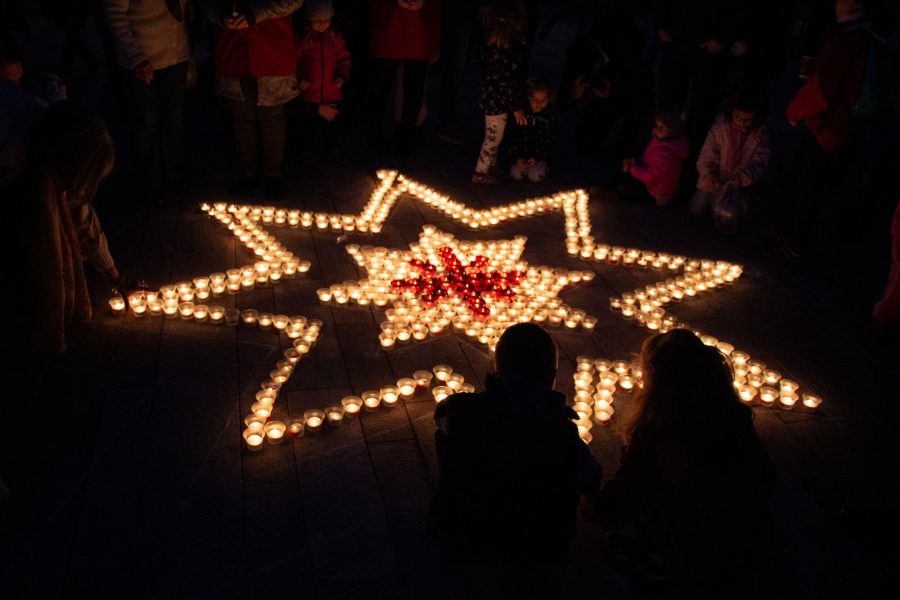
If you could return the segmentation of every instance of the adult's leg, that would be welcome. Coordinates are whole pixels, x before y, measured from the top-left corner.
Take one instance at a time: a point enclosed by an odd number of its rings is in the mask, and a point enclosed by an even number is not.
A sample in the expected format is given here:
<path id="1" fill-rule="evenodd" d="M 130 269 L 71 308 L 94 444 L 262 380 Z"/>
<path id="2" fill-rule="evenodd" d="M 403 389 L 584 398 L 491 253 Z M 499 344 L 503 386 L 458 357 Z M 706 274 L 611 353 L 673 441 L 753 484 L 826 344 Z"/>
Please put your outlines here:
<path id="1" fill-rule="evenodd" d="M 476 173 L 484 175 L 488 173 L 492 167 L 496 166 L 498 149 L 503 137 L 507 119 L 507 113 L 502 113 L 498 115 L 485 115 L 485 137 L 479 155 L 476 166 Z"/>
<path id="2" fill-rule="evenodd" d="M 159 125 L 159 148 L 161 167 L 161 173 L 164 184 L 171 184 L 177 182 L 183 176 L 182 169 L 182 158 L 183 154 L 182 145 L 183 105 L 187 74 L 187 62 L 182 62 L 164 69 L 156 70 L 155 79 L 158 83 Z"/>
<path id="3" fill-rule="evenodd" d="M 133 72 L 128 71 L 124 74 L 128 78 L 133 103 L 132 118 L 134 132 L 136 157 L 135 170 L 135 177 L 140 189 L 147 193 L 159 191 L 162 187 L 159 140 L 160 131 L 159 80 L 155 79 L 148 84 L 136 77 Z"/>
<path id="4" fill-rule="evenodd" d="M 789 175 L 794 179 L 794 189 L 785 208 L 785 216 L 789 221 L 787 232 L 788 241 L 793 251 L 801 254 L 812 249 L 812 240 L 816 214 L 816 207 L 820 201 L 823 181 L 828 175 L 828 170 L 832 156 L 820 147 L 811 133 L 807 134 L 799 149 L 794 171 Z"/>
<path id="5" fill-rule="evenodd" d="M 257 120 L 259 125 L 261 148 L 261 174 L 267 178 L 280 178 L 282 174 L 286 136 L 284 104 L 279 104 L 274 106 L 256 107 Z"/>
<path id="6" fill-rule="evenodd" d="M 257 152 L 258 138 L 256 113 L 257 87 L 257 80 L 250 78 L 241 80 L 241 87 L 244 97 L 244 101 L 228 100 L 229 109 L 231 113 L 235 139 L 235 145 L 241 176 L 247 178 L 258 176 L 257 161 Z"/>

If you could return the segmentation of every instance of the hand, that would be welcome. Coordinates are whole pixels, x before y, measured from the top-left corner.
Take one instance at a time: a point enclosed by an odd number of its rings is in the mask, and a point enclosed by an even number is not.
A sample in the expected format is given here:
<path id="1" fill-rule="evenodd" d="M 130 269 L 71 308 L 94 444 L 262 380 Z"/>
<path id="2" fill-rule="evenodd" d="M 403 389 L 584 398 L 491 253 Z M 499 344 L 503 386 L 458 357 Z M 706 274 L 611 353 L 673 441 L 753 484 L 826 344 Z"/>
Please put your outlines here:
<path id="1" fill-rule="evenodd" d="M 715 55 L 721 54 L 724 50 L 723 46 L 715 39 L 710 39 L 705 42 L 698 47 L 705 48 L 710 55 Z"/>
<path id="2" fill-rule="evenodd" d="M 528 167 L 527 162 L 524 158 L 519 158 L 515 160 L 514 164 L 515 168 L 519 171 L 525 171 Z"/>
<path id="3" fill-rule="evenodd" d="M 671 36 L 666 29 L 660 28 L 657 32 L 658 39 L 662 43 L 670 43 L 673 41 Z"/>
<path id="4" fill-rule="evenodd" d="M 516 122 L 519 126 L 523 126 L 527 125 L 527 120 L 523 111 L 520 109 L 513 112 L 513 114 Z"/>
<path id="5" fill-rule="evenodd" d="M 630 173 L 635 163 L 635 158 L 627 158 L 623 160 L 622 170 L 626 173 Z"/>
<path id="6" fill-rule="evenodd" d="M 304 80 L 300 80 L 298 84 L 298 87 L 301 92 L 305 91 L 305 90 L 309 89 L 310 85 L 310 83 Z"/>
<path id="7" fill-rule="evenodd" d="M 146 60 L 135 66 L 133 70 L 137 79 L 148 85 L 154 80 L 154 69 L 150 62 Z"/>
<path id="8" fill-rule="evenodd" d="M 579 100 L 583 97 L 590 85 L 588 77 L 582 75 L 577 78 L 570 89 L 569 96 L 570 100 Z"/>
<path id="9" fill-rule="evenodd" d="M 224 18 L 223 23 L 226 28 L 234 30 L 238 30 L 248 28 L 249 24 L 244 15 L 239 13 L 232 16 L 226 17 Z"/>
<path id="10" fill-rule="evenodd" d="M 343 78 L 338 77 L 334 79 L 332 83 L 337 87 L 340 88 L 343 86 L 344 82 Z"/>
<path id="11" fill-rule="evenodd" d="M 398 0 L 398 5 L 402 8 L 410 10 L 417 11 L 421 9 L 424 4 L 424 0 Z"/>
<path id="12" fill-rule="evenodd" d="M 529 158 L 525 160 L 525 163 L 527 167 L 531 167 L 535 165 L 536 161 L 536 159 L 534 158 Z"/>
<path id="13" fill-rule="evenodd" d="M 318 111 L 319 115 L 327 121 L 331 122 L 338 116 L 339 112 L 337 108 L 332 105 L 328 104 L 320 104 Z"/>

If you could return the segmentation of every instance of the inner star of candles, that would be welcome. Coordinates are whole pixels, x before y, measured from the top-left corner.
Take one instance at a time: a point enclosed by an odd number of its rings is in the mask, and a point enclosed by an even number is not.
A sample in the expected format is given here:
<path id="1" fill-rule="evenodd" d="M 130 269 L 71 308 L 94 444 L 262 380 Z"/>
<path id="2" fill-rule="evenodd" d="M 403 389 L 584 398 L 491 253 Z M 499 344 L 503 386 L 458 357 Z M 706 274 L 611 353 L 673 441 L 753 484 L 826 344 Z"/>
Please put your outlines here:
<path id="1" fill-rule="evenodd" d="M 526 274 L 520 270 L 502 271 L 490 270 L 491 259 L 483 255 L 478 255 L 465 266 L 453 249 L 447 246 L 441 246 L 438 250 L 443 271 L 439 273 L 439 267 L 431 262 L 420 259 L 413 259 L 409 261 L 410 268 L 419 272 L 418 276 L 405 279 L 396 279 L 391 282 L 391 288 L 400 293 L 406 290 L 414 292 L 422 301 L 425 307 L 433 307 L 436 303 L 449 298 L 452 292 L 463 300 L 478 320 L 485 321 L 490 315 L 491 310 L 487 303 L 485 296 L 509 303 L 514 299 L 516 293 L 511 286 L 515 286 L 522 282 Z"/>

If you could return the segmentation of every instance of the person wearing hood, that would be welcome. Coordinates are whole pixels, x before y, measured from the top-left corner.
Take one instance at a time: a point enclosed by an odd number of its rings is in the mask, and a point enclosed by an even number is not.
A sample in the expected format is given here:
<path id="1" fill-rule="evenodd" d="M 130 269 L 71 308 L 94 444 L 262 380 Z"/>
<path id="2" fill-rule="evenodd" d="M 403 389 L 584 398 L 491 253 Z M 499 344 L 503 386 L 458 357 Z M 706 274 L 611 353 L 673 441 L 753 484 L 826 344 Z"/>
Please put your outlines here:
<path id="1" fill-rule="evenodd" d="M 557 348 L 548 333 L 534 323 L 515 324 L 503 333 L 496 348 L 494 373 L 487 375 L 484 392 L 455 394 L 437 406 L 434 417 L 438 427 L 435 435 L 440 473 L 431 509 L 431 523 L 451 547 L 467 558 L 500 557 L 508 559 L 551 560 L 565 553 L 575 533 L 579 496 L 595 490 L 601 475 L 601 468 L 588 446 L 580 438 L 574 421 L 578 415 L 566 404 L 565 395 L 553 389 L 557 372 Z"/>

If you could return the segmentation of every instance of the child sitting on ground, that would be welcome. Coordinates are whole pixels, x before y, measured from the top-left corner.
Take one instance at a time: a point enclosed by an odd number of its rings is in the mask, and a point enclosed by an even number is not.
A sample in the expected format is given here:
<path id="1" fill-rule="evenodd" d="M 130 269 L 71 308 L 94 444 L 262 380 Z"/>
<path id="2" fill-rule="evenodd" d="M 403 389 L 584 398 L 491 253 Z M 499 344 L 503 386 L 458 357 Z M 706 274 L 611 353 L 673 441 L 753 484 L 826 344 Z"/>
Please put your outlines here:
<path id="1" fill-rule="evenodd" d="M 485 114 L 485 135 L 471 182 L 478 184 L 496 184 L 502 182 L 502 176 L 496 169 L 498 149 L 503 139 L 508 116 L 512 112 L 516 122 L 521 125 L 525 123 L 520 94 L 527 49 L 526 44 L 526 14 L 524 4 L 517 0 L 510 0 L 490 6 L 487 12 L 487 25 L 482 50 L 482 71 L 480 85 L 480 102 Z"/>
<path id="2" fill-rule="evenodd" d="M 339 113 L 339 104 L 343 98 L 342 87 L 349 77 L 351 65 L 351 57 L 343 37 L 340 33 L 331 28 L 331 20 L 334 13 L 331 0 L 308 0 L 305 5 L 305 16 L 308 26 L 296 39 L 297 65 L 297 78 L 301 93 L 296 101 L 295 113 L 301 129 L 312 142 L 314 150 L 321 155 L 331 157 L 335 154 L 334 125 Z"/>
<path id="3" fill-rule="evenodd" d="M 554 115 L 551 108 L 550 87 L 545 80 L 538 78 L 531 78 L 526 82 L 527 106 L 523 112 L 525 124 L 513 123 L 508 136 L 509 154 L 511 158 L 510 173 L 513 179 L 519 181 L 526 177 L 533 182 L 544 181 L 549 171 L 549 162 L 552 154 L 556 136 Z"/>
<path id="4" fill-rule="evenodd" d="M 683 134 L 685 122 L 681 112 L 675 109 L 657 110 L 651 140 L 645 149 L 640 160 L 626 158 L 623 162 L 623 172 L 631 175 L 632 179 L 619 186 L 619 196 L 631 200 L 641 200 L 652 199 L 658 206 L 668 204 L 678 191 L 683 163 L 689 153 L 689 142 L 687 136 Z"/>
<path id="5" fill-rule="evenodd" d="M 734 232 L 742 214 L 746 212 L 748 190 L 762 175 L 768 166 L 770 151 L 765 121 L 765 103 L 762 98 L 747 92 L 740 92 L 732 99 L 727 110 L 711 127 L 699 156 L 697 166 L 699 176 L 696 190 L 690 202 L 689 208 L 693 214 L 700 216 L 712 209 L 717 228 L 724 232 Z M 731 201 L 725 201 L 724 189 L 730 183 L 737 196 Z"/>

